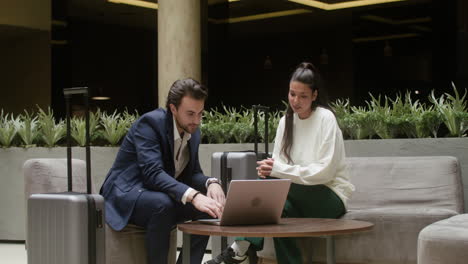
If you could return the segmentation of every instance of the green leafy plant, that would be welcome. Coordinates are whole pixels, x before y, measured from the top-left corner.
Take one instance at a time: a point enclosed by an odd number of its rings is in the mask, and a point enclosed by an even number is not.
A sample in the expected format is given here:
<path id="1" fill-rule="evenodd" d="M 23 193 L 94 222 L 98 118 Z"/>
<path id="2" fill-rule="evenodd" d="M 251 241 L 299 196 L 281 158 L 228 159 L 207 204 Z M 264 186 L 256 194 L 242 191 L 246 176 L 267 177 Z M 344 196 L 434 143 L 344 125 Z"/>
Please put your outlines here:
<path id="1" fill-rule="evenodd" d="M 128 128 L 140 117 L 139 113 L 135 110 L 135 113 L 133 114 L 127 111 L 129 110 L 127 108 L 123 113 L 123 118 L 128 124 Z"/>
<path id="2" fill-rule="evenodd" d="M 202 122 L 200 126 L 200 129 L 202 137 L 202 141 L 206 143 L 211 144 L 218 143 L 216 142 L 215 141 L 215 137 L 213 136 L 213 132 L 212 125 L 215 123 L 206 122 Z"/>
<path id="3" fill-rule="evenodd" d="M 203 117 L 200 126 L 200 128 L 202 140 L 203 142 L 212 143 L 213 143 L 213 138 L 211 134 L 211 125 L 214 119 L 213 109 L 210 111 L 205 110 L 203 113 Z"/>
<path id="4" fill-rule="evenodd" d="M 253 122 L 254 122 L 253 118 L 252 111 L 244 108 L 243 110 L 238 113 L 237 114 L 237 119 L 232 129 L 232 134 L 235 140 L 235 142 L 240 143 L 245 143 L 249 141 L 249 140 L 253 135 L 254 131 Z"/>
<path id="5" fill-rule="evenodd" d="M 439 112 L 435 110 L 433 106 L 426 106 L 425 104 L 421 104 L 419 101 L 415 101 L 411 107 L 411 122 L 412 120 L 411 132 L 414 137 L 418 138 L 437 137 L 437 132 L 442 122 L 441 116 Z"/>
<path id="6" fill-rule="evenodd" d="M 204 119 L 200 128 L 201 132 L 204 136 L 205 140 L 209 143 L 221 144 L 230 142 L 231 136 L 232 138 L 233 128 L 235 123 L 237 112 L 234 108 L 229 108 L 223 107 L 225 113 L 220 113 L 217 109 L 213 109 L 209 112 L 205 112 Z"/>
<path id="7" fill-rule="evenodd" d="M 0 115 L 0 144 L 4 147 L 10 147 L 14 138 L 16 137 L 17 131 L 16 127 L 18 122 L 20 121 L 18 117 L 14 118 L 12 114 L 4 114 L 3 110 L 1 110 Z"/>
<path id="8" fill-rule="evenodd" d="M 388 122 L 385 121 L 390 115 L 390 107 L 388 103 L 388 99 L 386 96 L 384 102 L 382 105 L 380 95 L 376 98 L 370 93 L 371 101 L 366 102 L 368 106 L 369 110 L 369 119 L 372 125 L 374 132 L 381 138 L 385 139 L 392 138 L 391 132 L 389 131 Z"/>
<path id="9" fill-rule="evenodd" d="M 111 116 L 105 112 L 102 113 L 101 118 L 101 124 L 103 128 L 102 137 L 112 146 L 116 146 L 127 132 L 130 127 L 136 118 L 135 116 L 131 114 L 126 111 L 122 115 L 115 110 Z"/>
<path id="10" fill-rule="evenodd" d="M 334 102 L 331 102 L 330 105 L 335 114 L 338 124 L 342 131 L 343 135 L 343 137 L 348 138 L 353 138 L 353 132 L 355 128 L 355 123 L 351 115 L 351 108 L 349 98 L 345 98 L 347 99 L 338 99 Z"/>
<path id="11" fill-rule="evenodd" d="M 403 134 L 407 127 L 409 121 L 408 119 L 408 115 L 410 112 L 410 108 L 403 100 L 400 95 L 397 95 L 396 99 L 392 100 L 385 95 L 384 99 L 382 103 L 380 94 L 377 98 L 370 94 L 372 100 L 367 102 L 369 109 L 369 120 L 373 127 L 374 131 L 380 138 L 385 139 L 395 138 L 400 135 Z"/>
<path id="12" fill-rule="evenodd" d="M 374 135 L 374 131 L 372 125 L 372 116 L 369 111 L 366 110 L 365 107 L 361 107 L 351 106 L 351 112 L 346 123 L 348 123 L 349 131 L 348 132 L 352 139 L 363 139 L 370 138 Z"/>
<path id="13" fill-rule="evenodd" d="M 212 136 L 214 140 L 214 143 L 222 144 L 225 143 L 230 143 L 231 136 L 234 125 L 234 123 L 231 123 L 223 122 L 218 124 L 214 123 L 212 125 Z"/>
<path id="14" fill-rule="evenodd" d="M 269 142 L 273 142 L 276 136 L 276 132 L 280 121 L 282 117 L 285 113 L 285 110 L 281 111 L 277 111 L 271 112 L 271 115 L 269 119 L 269 131 L 271 131 L 269 134 Z"/>
<path id="15" fill-rule="evenodd" d="M 467 93 L 466 88 L 464 94 L 461 98 L 458 92 L 454 83 L 451 84 L 453 88 L 455 96 L 446 93 L 442 95 L 437 99 L 434 94 L 434 91 L 432 91 L 429 99 L 435 106 L 443 118 L 443 122 L 446 126 L 449 131 L 449 136 L 454 137 L 462 137 L 468 129 L 468 124 L 467 103 L 465 100 Z"/>
<path id="16" fill-rule="evenodd" d="M 419 138 L 436 137 L 443 122 L 449 131 L 448 136 L 464 137 L 468 129 L 468 109 L 466 100 L 467 90 L 461 96 L 453 84 L 454 95 L 446 93 L 437 98 L 433 91 L 429 97 L 430 104 L 423 104 L 417 100 L 413 101 L 408 91 L 403 97 L 399 94 L 393 99 L 389 97 L 379 95 L 374 97 L 371 93 L 371 99 L 366 102 L 366 106 L 351 106 L 349 99 L 339 99 L 331 104 L 339 125 L 345 138 L 356 139 L 372 138 L 376 135 L 381 138 L 412 137 Z M 37 144 L 53 147 L 65 136 L 66 129 L 65 122 L 61 120 L 57 123 L 49 106 L 46 112 L 38 107 L 38 115 L 26 112 L 18 117 L 1 112 L 0 119 L 0 146 L 11 146 L 16 144 L 28 147 Z M 238 109 L 233 107 L 223 106 L 220 111 L 216 108 L 204 112 L 204 117 L 200 126 L 203 143 L 246 143 L 254 141 L 254 126 L 253 109 L 242 107 Z M 104 141 L 113 146 L 117 146 L 134 121 L 139 117 L 138 113 L 130 113 L 126 110 L 120 114 L 115 111 L 111 114 L 103 113 L 98 111 L 90 115 L 90 134 L 92 143 L 100 143 Z M 259 142 L 273 142 L 280 119 L 285 114 L 285 110 L 269 112 L 269 132 L 268 139 L 264 140 L 264 112 L 259 112 L 258 127 Z M 72 136 L 78 145 L 85 146 L 85 123 L 83 118 L 72 118 Z M 286 110 L 288 104 L 283 102 Z"/>
<path id="17" fill-rule="evenodd" d="M 391 115 L 394 121 L 394 125 L 396 130 L 395 136 L 401 136 L 406 135 L 407 138 L 416 137 L 415 128 L 415 117 L 412 111 L 413 105 L 418 104 L 418 100 L 412 103 L 411 93 L 407 91 L 404 98 L 399 94 L 397 96 L 394 101 L 390 99 L 392 104 Z"/>
<path id="18" fill-rule="evenodd" d="M 25 109 L 24 114 L 23 114 L 19 116 L 20 120 L 19 122 L 15 123 L 18 134 L 20 137 L 25 147 L 31 147 L 35 146 L 34 143 L 40 135 L 39 130 L 39 126 L 38 117 L 33 114 L 34 113 L 29 114 Z"/>
<path id="19" fill-rule="evenodd" d="M 272 112 L 268 112 L 268 142 L 270 143 L 274 141 L 276 134 L 277 127 L 282 115 L 282 111 L 274 111 Z M 265 142 L 265 117 L 263 112 L 259 114 L 258 126 L 258 130 L 259 136 L 261 141 Z"/>
<path id="20" fill-rule="evenodd" d="M 253 142 L 254 138 L 254 120 L 253 109 L 242 107 L 239 109 L 223 106 L 222 112 L 215 108 L 209 111 L 205 111 L 202 123 L 200 129 L 203 137 L 203 141 L 211 144 L 234 143 L 242 143 Z M 274 140 L 277 126 L 283 112 L 279 111 L 275 111 L 273 112 L 269 112 L 269 130 L 268 141 L 271 142 Z M 259 115 L 258 126 L 259 140 L 264 141 L 264 114 L 262 111 Z"/>
<path id="21" fill-rule="evenodd" d="M 71 135 L 73 139 L 77 142 L 79 146 L 86 146 L 86 125 L 85 118 L 81 117 L 75 117 L 71 119 Z M 89 124 L 90 130 L 89 128 L 90 140 L 91 142 L 95 140 L 99 135 L 98 131 L 100 124 L 100 118 L 101 114 L 99 108 L 96 112 L 90 113 L 89 118 Z"/>
<path id="22" fill-rule="evenodd" d="M 46 112 L 38 106 L 38 118 L 40 137 L 47 147 L 53 147 L 57 145 L 58 141 L 64 137 L 66 133 L 66 128 L 65 121 L 60 120 L 56 123 L 53 113 L 52 109 L 48 106 L 48 111 Z"/>
<path id="23" fill-rule="evenodd" d="M 209 111 L 204 111 L 203 114 L 203 118 L 200 127 L 202 139 L 203 141 L 211 144 L 215 143 L 215 139 L 214 139 L 212 126 L 215 124 L 216 119 L 215 114 L 217 110 L 216 108 Z"/>

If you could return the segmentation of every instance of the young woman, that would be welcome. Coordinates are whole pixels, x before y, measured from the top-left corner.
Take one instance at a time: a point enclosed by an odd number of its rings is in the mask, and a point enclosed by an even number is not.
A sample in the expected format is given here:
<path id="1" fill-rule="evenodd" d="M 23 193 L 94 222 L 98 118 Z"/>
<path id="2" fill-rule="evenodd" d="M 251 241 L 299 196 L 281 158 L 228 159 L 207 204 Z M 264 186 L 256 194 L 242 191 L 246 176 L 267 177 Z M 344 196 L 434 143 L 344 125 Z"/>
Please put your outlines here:
<path id="1" fill-rule="evenodd" d="M 345 152 L 342 134 L 334 115 L 321 100 L 321 81 L 319 73 L 312 64 L 304 62 L 300 64 L 293 73 L 290 81 L 288 99 L 289 103 L 286 114 L 280 121 L 277 131 L 272 159 L 259 160 L 257 170 L 260 178 L 271 177 L 293 180 L 283 212 L 283 217 L 332 218 L 338 218 L 346 212 L 346 203 L 354 189 L 348 178 L 345 162 Z M 238 263 L 247 263 L 247 249 L 261 250 L 263 246 L 263 238 L 238 238 L 231 246 L 214 259 L 205 264 Z M 301 254 L 294 238 L 275 238 L 274 241 L 278 264 L 303 264 Z"/>

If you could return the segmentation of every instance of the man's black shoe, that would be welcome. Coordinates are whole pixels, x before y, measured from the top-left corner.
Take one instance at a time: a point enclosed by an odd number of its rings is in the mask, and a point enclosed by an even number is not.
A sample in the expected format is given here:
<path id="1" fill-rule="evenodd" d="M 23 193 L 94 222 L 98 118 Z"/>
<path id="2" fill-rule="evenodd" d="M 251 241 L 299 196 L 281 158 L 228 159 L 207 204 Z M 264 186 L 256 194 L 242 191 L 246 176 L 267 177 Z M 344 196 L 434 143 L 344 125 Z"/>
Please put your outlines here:
<path id="1" fill-rule="evenodd" d="M 247 256 L 243 256 L 241 257 L 237 256 L 231 247 L 226 248 L 221 254 L 217 256 L 213 259 L 206 262 L 203 264 L 246 264 L 248 263 Z"/>

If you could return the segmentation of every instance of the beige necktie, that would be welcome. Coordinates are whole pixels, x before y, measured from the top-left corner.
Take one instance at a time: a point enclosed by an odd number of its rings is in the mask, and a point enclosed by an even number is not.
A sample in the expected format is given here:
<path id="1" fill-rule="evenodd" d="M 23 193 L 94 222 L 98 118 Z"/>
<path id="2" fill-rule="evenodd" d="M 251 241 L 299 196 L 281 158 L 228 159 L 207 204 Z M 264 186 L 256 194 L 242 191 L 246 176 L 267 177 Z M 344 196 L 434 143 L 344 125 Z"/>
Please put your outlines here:
<path id="1" fill-rule="evenodd" d="M 179 148 L 176 155 L 176 159 L 178 162 L 180 154 L 182 145 L 183 143 L 184 132 L 182 132 L 180 136 L 181 138 L 181 140 Z"/>

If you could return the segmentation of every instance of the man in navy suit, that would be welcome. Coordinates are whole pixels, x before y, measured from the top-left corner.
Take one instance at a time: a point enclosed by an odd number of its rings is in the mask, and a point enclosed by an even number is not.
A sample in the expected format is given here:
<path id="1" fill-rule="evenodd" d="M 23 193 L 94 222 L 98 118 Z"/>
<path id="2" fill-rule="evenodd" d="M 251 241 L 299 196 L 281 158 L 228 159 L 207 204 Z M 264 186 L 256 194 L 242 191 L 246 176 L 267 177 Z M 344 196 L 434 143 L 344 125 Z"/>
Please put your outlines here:
<path id="1" fill-rule="evenodd" d="M 225 197 L 219 182 L 214 178 L 210 178 L 204 175 L 200 167 L 198 155 L 200 140 L 200 131 L 198 127 L 201 121 L 205 102 L 208 92 L 206 88 L 193 79 L 177 80 L 171 87 L 167 98 L 166 109 L 159 109 L 146 113 L 132 125 L 123 141 L 114 163 L 106 178 L 100 192 L 105 198 L 106 221 L 113 230 L 120 231 L 129 223 L 144 227 L 146 231 L 146 243 L 148 264 L 167 264 L 170 234 L 171 230 L 179 223 L 188 220 L 211 217 L 217 218 L 221 216 L 225 201 Z M 192 236 L 191 264 L 201 263 L 208 240 L 208 236 Z M 181 253 L 177 263 L 182 262 Z"/>

